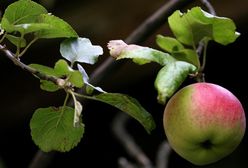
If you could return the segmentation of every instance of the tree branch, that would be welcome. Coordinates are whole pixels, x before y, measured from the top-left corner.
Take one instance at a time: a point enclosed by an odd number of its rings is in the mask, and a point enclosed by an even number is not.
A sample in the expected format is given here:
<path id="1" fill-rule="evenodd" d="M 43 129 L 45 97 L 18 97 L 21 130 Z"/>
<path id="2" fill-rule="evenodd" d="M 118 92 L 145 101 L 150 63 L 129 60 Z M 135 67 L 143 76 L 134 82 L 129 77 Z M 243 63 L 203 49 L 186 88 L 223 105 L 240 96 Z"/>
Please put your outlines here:
<path id="1" fill-rule="evenodd" d="M 158 150 L 156 158 L 156 168 L 166 168 L 168 167 L 169 155 L 171 151 L 171 148 L 168 142 L 166 141 L 165 141 L 161 143 Z"/>
<path id="2" fill-rule="evenodd" d="M 184 7 L 194 1 L 195 0 L 170 0 L 170 1 L 166 3 L 162 6 L 154 13 L 149 17 L 137 28 L 125 39 L 126 44 L 132 43 L 137 44 L 145 41 L 150 35 L 156 31 L 159 27 L 167 22 L 167 18 L 176 10 Z M 93 71 L 90 77 L 90 83 L 95 84 L 97 84 L 108 75 L 112 74 L 115 70 L 120 68 L 122 64 L 121 62 L 116 62 L 112 57 L 108 57 L 98 68 Z"/>
<path id="3" fill-rule="evenodd" d="M 129 155 L 135 159 L 143 168 L 153 168 L 151 161 L 149 159 L 139 147 L 135 142 L 132 136 L 128 133 L 126 129 L 127 121 L 130 119 L 129 116 L 123 113 L 118 113 L 118 114 L 113 121 L 112 125 L 113 131 L 116 136 L 116 137 L 121 143 L 124 147 Z"/>

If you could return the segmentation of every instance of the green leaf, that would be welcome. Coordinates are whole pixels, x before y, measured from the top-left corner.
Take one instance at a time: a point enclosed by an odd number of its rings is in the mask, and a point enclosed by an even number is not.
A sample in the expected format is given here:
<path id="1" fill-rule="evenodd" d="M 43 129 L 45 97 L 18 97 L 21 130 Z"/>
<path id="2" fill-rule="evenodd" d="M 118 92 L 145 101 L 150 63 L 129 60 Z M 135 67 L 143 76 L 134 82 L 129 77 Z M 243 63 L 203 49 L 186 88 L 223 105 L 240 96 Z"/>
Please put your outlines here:
<path id="1" fill-rule="evenodd" d="M 14 25 L 10 23 L 9 22 L 6 18 L 3 18 L 1 24 L 5 27 L 5 31 L 9 32 L 10 33 L 15 31 L 19 32 L 23 35 L 25 35 L 25 34 L 41 30 L 45 30 L 50 29 L 50 26 L 48 24 L 40 23 L 29 23 Z"/>
<path id="2" fill-rule="evenodd" d="M 81 88 L 82 87 L 84 83 L 83 84 L 83 79 L 82 75 L 79 71 L 75 70 L 74 70 L 68 65 L 66 61 L 61 59 L 62 60 L 57 61 L 54 68 L 54 71 L 57 73 L 58 77 L 66 76 L 70 78 L 67 79 L 75 86 L 79 88 Z"/>
<path id="3" fill-rule="evenodd" d="M 157 43 L 159 47 L 166 51 L 170 53 L 177 51 L 183 50 L 184 48 L 184 47 L 177 39 L 170 37 L 166 37 L 161 35 L 157 35 L 156 39 L 156 43 Z"/>
<path id="4" fill-rule="evenodd" d="M 21 47 L 21 48 L 26 46 L 26 40 L 23 38 L 14 36 L 14 35 L 7 34 L 6 37 L 11 43 L 17 46 Z"/>
<path id="5" fill-rule="evenodd" d="M 158 92 L 158 96 L 157 98 L 159 102 L 159 103 L 164 104 L 166 103 L 167 99 L 171 97 L 178 88 L 183 82 L 189 74 L 194 72 L 196 69 L 196 67 L 191 64 L 188 63 L 183 61 L 175 61 L 175 62 L 163 67 L 159 72 L 156 78 L 155 83 L 155 88 L 156 88 Z"/>
<path id="6" fill-rule="evenodd" d="M 172 54 L 172 56 L 178 60 L 183 61 L 190 63 L 194 65 L 199 69 L 200 67 L 200 63 L 198 55 L 196 51 L 191 49 L 183 49 L 179 51 L 174 51 Z"/>
<path id="7" fill-rule="evenodd" d="M 13 3 L 7 7 L 3 16 L 1 23 L 2 28 L 7 32 L 12 33 L 10 32 L 17 31 L 24 35 L 24 34 L 36 31 L 42 29 L 48 29 L 47 25 L 41 24 L 37 24 L 38 18 L 41 14 L 46 14 L 47 10 L 42 6 L 30 0 L 20 0 L 18 1 Z"/>
<path id="8" fill-rule="evenodd" d="M 198 55 L 196 51 L 191 49 L 186 49 L 177 39 L 169 37 L 165 37 L 161 35 L 158 35 L 156 39 L 157 44 L 163 49 L 169 52 L 172 56 L 178 60 L 183 61 L 190 63 L 194 65 L 198 68 L 200 67 L 200 63 Z"/>
<path id="9" fill-rule="evenodd" d="M 115 107 L 128 114 L 141 123 L 148 133 L 150 133 L 155 127 L 155 123 L 151 114 L 146 111 L 140 104 L 137 100 L 127 95 L 116 93 L 102 93 L 98 95 L 93 97 L 92 98 L 92 99 L 106 103 Z"/>
<path id="10" fill-rule="evenodd" d="M 59 76 L 58 73 L 55 72 L 53 68 L 46 66 L 38 64 L 30 64 L 29 66 L 37 70 L 38 71 L 47 75 L 54 76 L 58 77 Z"/>
<path id="11" fill-rule="evenodd" d="M 57 108 L 51 107 L 46 108 L 40 108 L 36 110 L 31 119 L 30 124 L 32 138 L 34 142 L 41 150 L 45 152 L 56 151 L 64 152 L 69 151 L 77 145 L 80 141 L 83 136 L 84 130 L 84 125 L 82 124 L 78 127 L 73 127 L 73 118 L 74 112 L 73 108 L 67 107 L 61 107 Z"/>
<path id="12" fill-rule="evenodd" d="M 82 75 L 79 71 L 75 70 L 73 70 L 67 63 L 66 61 L 61 59 L 57 61 L 54 67 L 54 69 L 49 67 L 37 64 L 30 64 L 29 66 L 44 74 L 61 78 L 68 78 L 68 81 L 76 87 L 80 88 L 84 85 Z M 41 81 L 42 87 L 40 87 L 44 90 L 49 91 L 55 90 L 52 88 L 56 88 L 57 87 L 50 83 L 52 82 L 50 82 L 48 83 L 43 81 L 42 83 Z"/>
<path id="13" fill-rule="evenodd" d="M 13 31 L 17 31 L 21 33 L 21 34 L 25 34 L 39 31 L 44 30 L 49 30 L 51 28 L 49 24 L 41 23 L 31 23 L 29 24 L 22 24 L 16 25 L 13 27 Z"/>
<path id="14" fill-rule="evenodd" d="M 43 65 L 37 64 L 30 64 L 29 66 L 35 69 L 41 73 L 51 76 L 59 77 L 58 73 L 55 72 L 54 69 Z M 50 81 L 42 80 L 40 80 L 40 88 L 43 90 L 50 92 L 54 92 L 62 88 L 59 87 L 59 86 L 54 83 Z"/>
<path id="15" fill-rule="evenodd" d="M 98 46 L 92 45 L 90 40 L 86 38 L 71 38 L 63 41 L 60 46 L 60 52 L 63 57 L 71 62 L 71 63 L 78 62 L 90 64 L 93 64 L 97 62 L 98 56 L 103 54 L 103 50 L 102 47 Z"/>
<path id="16" fill-rule="evenodd" d="M 239 37 L 240 33 L 236 32 L 236 26 L 234 22 L 230 19 L 225 17 L 221 17 L 215 16 L 210 14 L 198 7 L 196 7 L 191 10 L 191 15 L 198 20 L 205 23 L 206 24 L 212 24 L 212 38 L 214 41 L 219 43 L 223 45 L 226 45 L 233 42 Z"/>
<path id="17" fill-rule="evenodd" d="M 187 44 L 185 45 L 195 46 L 201 41 L 207 38 L 215 41 L 221 44 L 226 45 L 230 43 L 234 42 L 239 35 L 239 33 L 235 32 L 236 28 L 235 24 L 234 23 L 231 19 L 223 17 L 220 17 L 214 16 L 204 11 L 199 7 L 194 7 L 186 13 L 182 13 L 178 10 L 173 13 L 168 19 L 169 25 L 174 34 L 178 40 L 182 43 Z"/>
<path id="18" fill-rule="evenodd" d="M 184 16 L 183 18 L 183 13 L 182 13 L 178 10 L 177 9 L 168 19 L 168 21 L 170 28 L 178 40 L 182 43 L 189 45 L 194 45 L 192 31 L 190 26 L 185 18 Z"/>
<path id="19" fill-rule="evenodd" d="M 121 40 L 114 40 L 109 42 L 108 47 L 110 51 L 110 55 L 118 60 L 127 58 L 131 59 L 136 63 L 141 65 L 144 64 L 152 62 L 155 62 L 161 65 L 165 65 L 171 62 L 176 61 L 174 59 L 170 54 L 159 51 L 151 48 L 139 46 L 137 45 L 128 45 Z"/>
<path id="20" fill-rule="evenodd" d="M 74 37 L 78 37 L 77 33 L 74 30 L 68 23 L 61 19 L 53 15 L 47 14 L 41 14 L 38 19 L 38 22 L 44 24 L 48 25 L 49 27 L 49 29 L 40 30 L 40 31 L 36 33 L 36 36 L 40 38 L 63 38 L 61 37 L 67 38 Z"/>
<path id="21" fill-rule="evenodd" d="M 37 21 L 37 17 L 41 14 L 46 14 L 47 12 L 47 11 L 44 7 L 33 1 L 29 0 L 20 0 L 18 1 L 13 3 L 7 7 L 4 13 L 3 18 L 7 19 L 9 23 L 14 25 L 30 23 L 34 23 Z M 3 28 L 5 29 L 4 26 Z"/>
<path id="22" fill-rule="evenodd" d="M 59 87 L 59 86 L 50 81 L 44 80 L 40 80 L 40 88 L 43 90 L 50 92 L 54 92 L 62 88 Z"/>

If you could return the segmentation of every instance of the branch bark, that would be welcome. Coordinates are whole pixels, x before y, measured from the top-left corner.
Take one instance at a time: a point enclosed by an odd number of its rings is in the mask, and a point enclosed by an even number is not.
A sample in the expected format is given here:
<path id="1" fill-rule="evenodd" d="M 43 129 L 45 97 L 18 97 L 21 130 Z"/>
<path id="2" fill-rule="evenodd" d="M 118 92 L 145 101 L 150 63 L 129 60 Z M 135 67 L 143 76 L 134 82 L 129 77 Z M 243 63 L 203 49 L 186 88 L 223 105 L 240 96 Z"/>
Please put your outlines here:
<path id="1" fill-rule="evenodd" d="M 62 79 L 54 77 L 55 76 L 49 76 L 45 74 L 41 73 L 35 69 L 30 67 L 19 60 L 15 55 L 16 54 L 14 54 L 4 46 L 0 44 L 0 51 L 2 51 L 6 57 L 12 61 L 15 65 L 23 69 L 40 78 L 41 79 L 50 81 L 58 85 L 59 85 L 60 81 L 61 79 L 62 81 Z"/>
<path id="2" fill-rule="evenodd" d="M 171 151 L 171 148 L 168 142 L 166 141 L 165 141 L 161 143 L 158 150 L 156 158 L 156 168 L 166 168 L 168 167 L 169 155 Z"/>
<path id="3" fill-rule="evenodd" d="M 118 114 L 113 121 L 112 125 L 113 131 L 115 135 L 120 142 L 124 147 L 129 155 L 135 159 L 139 164 L 143 168 L 153 168 L 153 166 L 150 160 L 144 153 L 141 149 L 135 142 L 132 136 L 127 132 L 126 127 L 129 117 L 129 116 L 123 113 L 118 113 Z M 129 167 L 128 165 L 127 167 Z"/>

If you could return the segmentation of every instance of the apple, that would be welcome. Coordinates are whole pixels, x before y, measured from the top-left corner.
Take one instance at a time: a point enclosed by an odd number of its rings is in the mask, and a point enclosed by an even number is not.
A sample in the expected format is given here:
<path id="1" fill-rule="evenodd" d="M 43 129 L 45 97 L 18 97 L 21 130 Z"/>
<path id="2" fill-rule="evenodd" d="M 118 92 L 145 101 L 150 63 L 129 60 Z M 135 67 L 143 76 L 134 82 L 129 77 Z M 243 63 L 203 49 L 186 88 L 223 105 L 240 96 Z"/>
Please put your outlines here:
<path id="1" fill-rule="evenodd" d="M 241 141 L 244 135 L 246 126 L 246 122 L 244 110 L 239 100 L 228 90 L 218 85 L 209 83 L 197 83 L 186 86 L 173 95 L 166 105 L 164 113 L 163 122 L 166 135 L 169 143 L 176 153 L 185 159 L 196 165 L 204 165 L 216 162 L 234 151 Z"/>

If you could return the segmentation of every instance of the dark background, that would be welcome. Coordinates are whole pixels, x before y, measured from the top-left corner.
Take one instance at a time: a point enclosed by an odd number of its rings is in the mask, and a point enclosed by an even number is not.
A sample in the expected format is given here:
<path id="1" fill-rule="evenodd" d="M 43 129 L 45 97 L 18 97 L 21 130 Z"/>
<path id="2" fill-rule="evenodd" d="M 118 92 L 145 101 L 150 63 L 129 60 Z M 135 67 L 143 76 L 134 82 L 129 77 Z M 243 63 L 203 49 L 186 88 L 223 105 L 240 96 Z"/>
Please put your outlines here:
<path id="1" fill-rule="evenodd" d="M 64 92 L 48 93 L 40 90 L 38 80 L 28 73 L 15 66 L 4 56 L 0 55 L 0 90 L 0 156 L 7 167 L 27 167 L 38 149 L 32 141 L 30 135 L 29 122 L 33 112 L 40 107 L 47 107 L 53 105 L 60 106 L 63 102 L 64 96 Z M 90 73 L 95 69 L 109 56 L 106 45 L 109 40 L 116 39 L 124 39 L 140 24 L 166 1 L 134 0 L 119 1 L 115 0 L 73 0 L 69 1 L 63 0 L 41 0 L 40 2 L 47 6 L 49 11 L 68 22 L 77 31 L 80 36 L 90 38 L 93 44 L 101 45 L 105 51 L 105 55 L 99 58 L 99 62 L 95 65 L 91 66 L 85 65 L 86 70 Z M 236 95 L 240 100 L 246 112 L 248 108 L 247 99 L 248 98 L 247 65 L 246 59 L 247 55 L 248 33 L 248 1 L 242 0 L 221 0 L 212 2 L 217 12 L 217 15 L 229 17 L 234 20 L 241 35 L 236 42 L 227 46 L 222 46 L 214 43 L 210 43 L 207 55 L 207 65 L 205 70 L 207 82 L 216 83 L 228 89 Z M 83 119 L 86 127 L 84 137 L 78 146 L 68 153 L 57 153 L 55 154 L 50 167 L 83 167 L 91 168 L 100 167 L 117 167 L 117 161 L 119 157 L 123 156 L 133 161 L 128 155 L 116 139 L 111 130 L 111 123 L 113 118 L 117 113 L 116 109 L 104 104 L 96 102 L 87 102 L 83 114 Z M 128 125 L 128 129 L 137 142 L 149 157 L 154 161 L 158 146 L 165 138 L 162 126 L 163 107 L 156 102 L 156 92 L 153 85 L 154 80 L 159 69 L 159 65 L 151 64 L 139 66 L 129 61 L 120 68 L 110 73 L 99 85 L 107 91 L 125 93 L 135 97 L 155 118 L 158 128 L 149 135 L 144 130 L 136 121 L 130 120 Z M 53 66 L 57 59 L 61 58 L 59 54 L 59 44 L 62 39 L 54 40 L 41 40 L 34 44 L 23 59 L 24 63 L 38 63 Z M 211 168 L 243 168 L 248 167 L 247 157 L 248 153 L 248 142 L 247 135 L 246 135 L 238 148 L 229 156 L 217 163 L 206 167 Z M 169 164 L 171 168 L 184 168 L 195 167 L 172 152 L 169 159 Z M 167 23 L 156 32 L 141 45 L 157 48 L 154 41 L 156 34 L 170 35 Z M 0 7 L 1 11 L 12 1 L 0 1 Z M 200 5 L 199 0 L 184 8 L 186 9 L 196 5 Z M 184 85 L 195 81 L 188 79 Z"/>

